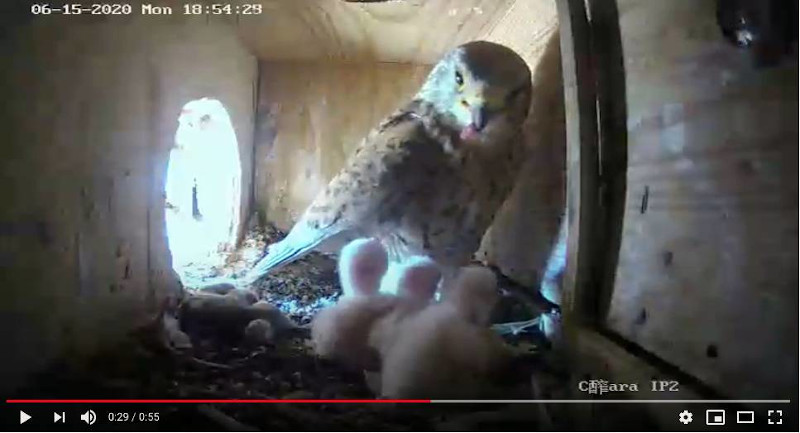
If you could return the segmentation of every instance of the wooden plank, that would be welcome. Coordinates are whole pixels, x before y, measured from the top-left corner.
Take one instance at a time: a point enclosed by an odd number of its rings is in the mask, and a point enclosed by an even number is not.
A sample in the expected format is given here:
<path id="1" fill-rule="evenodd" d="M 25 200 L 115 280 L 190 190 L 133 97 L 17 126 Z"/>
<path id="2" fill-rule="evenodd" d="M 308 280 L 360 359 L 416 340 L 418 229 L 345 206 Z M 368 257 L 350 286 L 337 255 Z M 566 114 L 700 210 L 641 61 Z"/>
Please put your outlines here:
<path id="1" fill-rule="evenodd" d="M 566 116 L 567 158 L 567 217 L 568 225 L 567 266 L 564 276 L 564 299 L 563 306 L 566 320 L 573 320 L 578 323 L 592 320 L 592 313 L 590 280 L 591 262 L 594 257 L 593 250 L 596 246 L 593 237 L 592 224 L 597 212 L 596 202 L 598 181 L 597 161 L 597 129 L 596 98 L 591 67 L 591 48 L 589 38 L 589 28 L 583 1 L 574 0 L 559 0 L 557 3 L 560 27 L 563 79 Z"/>
<path id="2" fill-rule="evenodd" d="M 629 166 L 627 176 L 628 189 L 622 241 L 613 297 L 606 323 L 609 328 L 730 397 L 746 398 L 785 398 L 796 393 L 798 355 L 797 348 L 798 140 L 797 64 L 770 70 L 752 70 L 746 54 L 728 45 L 718 32 L 712 0 L 683 0 L 666 3 L 637 0 L 619 0 L 621 34 L 626 60 Z"/>
<path id="3" fill-rule="evenodd" d="M 704 395 L 703 391 L 695 388 L 692 384 L 685 383 L 679 375 L 671 374 L 647 362 L 640 357 L 627 351 L 618 344 L 600 333 L 583 327 L 577 334 L 576 342 L 577 350 L 581 355 L 580 360 L 576 365 L 578 370 L 576 376 L 608 380 L 617 383 L 637 384 L 638 390 L 627 392 L 623 398 L 645 400 L 661 400 L 665 399 L 686 400 L 699 399 Z M 669 386 L 675 390 L 653 391 L 652 380 L 672 382 L 678 382 L 678 386 Z M 670 421 L 674 424 L 674 414 Z M 615 398 L 607 395 L 604 397 Z"/>
<path id="4" fill-rule="evenodd" d="M 594 290 L 594 301 L 597 318 L 605 317 L 613 290 L 621 238 L 626 194 L 627 142 L 627 114 L 625 84 L 625 70 L 619 26 L 619 20 L 615 0 L 589 0 L 588 4 L 591 18 L 591 23 L 593 66 L 596 73 L 598 112 L 599 179 L 598 204 L 600 212 L 596 220 L 597 237 L 596 242 L 603 247 L 595 253 L 598 255 L 593 271 L 597 284 Z"/>
<path id="5" fill-rule="evenodd" d="M 573 364 L 575 380 L 605 380 L 610 383 L 636 385 L 637 390 L 620 393 L 610 393 L 600 396 L 580 392 L 579 382 L 572 383 L 576 398 L 656 400 L 692 400 L 702 398 L 702 394 L 688 384 L 682 382 L 680 377 L 668 374 L 637 356 L 628 352 L 615 342 L 596 332 L 587 328 L 581 328 L 575 334 L 574 344 L 577 362 Z M 654 429 L 674 430 L 678 422 L 676 407 L 654 404 L 619 405 L 595 405 L 598 407 L 586 409 L 581 420 L 583 428 L 589 430 L 619 429 L 620 422 L 624 420 L 631 425 L 641 426 L 650 423 Z M 665 383 L 669 391 L 654 391 L 653 380 Z M 661 387 L 660 382 L 655 388 Z"/>
<path id="6" fill-rule="evenodd" d="M 401 1 L 374 3 L 350 3 L 339 0 L 306 0 L 302 1 L 263 1 L 263 14 L 240 16 L 237 25 L 244 44 L 259 58 L 272 61 L 385 62 L 428 64 L 435 63 L 445 51 L 461 43 L 474 39 L 486 39 L 504 43 L 524 53 L 540 49 L 557 24 L 553 0 L 445 0 Z"/>
<path id="7" fill-rule="evenodd" d="M 0 46 L 6 63 L 1 72 L 0 89 L 4 102 L 4 115 L 0 120 L 5 139 L 0 153 L 4 186 L 0 192 L 4 205 L 0 210 L 2 277 L 5 300 L 0 308 L 0 320 L 6 341 L 13 347 L 0 370 L 0 392 L 8 394 L 46 364 L 59 358 L 76 361 L 102 344 L 114 344 L 140 321 L 151 319 L 152 307 L 178 285 L 171 268 L 164 230 L 163 188 L 169 150 L 174 144 L 177 119 L 184 103 L 206 95 L 219 98 L 227 106 L 243 148 L 251 146 L 252 125 L 251 82 L 255 77 L 256 61 L 239 43 L 230 25 L 180 17 L 178 23 L 137 16 L 89 23 L 54 15 L 14 28 Z"/>
<path id="8" fill-rule="evenodd" d="M 493 21 L 476 34 L 471 36 L 471 39 L 481 39 L 503 44 L 513 49 L 521 55 L 532 68 L 540 64 L 541 58 L 549 53 L 551 41 L 558 30 L 558 19 L 555 2 L 551 0 L 516 0 L 510 4 L 503 14 L 497 14 Z M 535 72 L 533 81 L 537 81 Z"/>

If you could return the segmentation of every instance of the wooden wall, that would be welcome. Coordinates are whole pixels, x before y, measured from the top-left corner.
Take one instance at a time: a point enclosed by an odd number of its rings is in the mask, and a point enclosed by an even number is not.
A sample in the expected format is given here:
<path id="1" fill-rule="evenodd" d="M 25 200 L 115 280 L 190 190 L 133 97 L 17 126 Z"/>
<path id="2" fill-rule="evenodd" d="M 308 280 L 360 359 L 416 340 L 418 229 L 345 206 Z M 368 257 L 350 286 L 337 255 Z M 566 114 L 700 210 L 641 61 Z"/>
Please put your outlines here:
<path id="1" fill-rule="evenodd" d="M 665 2 L 618 0 L 625 65 L 628 120 L 627 202 L 615 286 L 606 326 L 726 395 L 741 398 L 775 398 L 796 395 L 798 356 L 798 246 L 798 64 L 770 70 L 753 70 L 745 54 L 724 42 L 716 25 L 713 0 L 681 0 Z"/>
<path id="2" fill-rule="evenodd" d="M 255 199 L 269 220 L 283 230 L 288 230 L 317 194 L 340 169 L 351 152 L 372 127 L 414 93 L 429 71 L 429 67 L 406 64 L 377 63 L 367 64 L 334 64 L 278 62 L 261 62 L 255 173 Z"/>
<path id="3" fill-rule="evenodd" d="M 263 14 L 239 17 L 238 27 L 243 43 L 261 59 L 278 61 L 349 62 L 381 62 L 427 64 L 435 63 L 447 49 L 469 40 L 489 38 L 506 44 L 526 54 L 542 47 L 556 24 L 554 0 L 442 0 L 396 1 L 372 3 L 350 3 L 339 0 L 309 0 L 299 1 L 263 0 Z M 253 2 L 238 0 L 240 4 Z"/>
<path id="4" fill-rule="evenodd" d="M 177 281 L 171 269 L 164 231 L 163 186 L 168 154 L 172 146 L 181 107 L 190 100 L 205 96 L 219 98 L 231 115 L 242 154 L 245 176 L 250 176 L 256 61 L 239 43 L 232 26 L 227 22 L 179 17 L 101 19 L 51 16 L 40 17 L 5 33 L 0 41 L 4 66 L 0 71 L 1 127 L 4 145 L 0 146 L 0 199 L 0 277 L 3 293 L 0 311 L 3 346 L 14 349 L 5 354 L 0 371 L 0 390 L 6 391 L 22 383 L 26 376 L 59 355 L 76 355 L 120 336 L 148 315 L 168 290 L 176 288 Z"/>

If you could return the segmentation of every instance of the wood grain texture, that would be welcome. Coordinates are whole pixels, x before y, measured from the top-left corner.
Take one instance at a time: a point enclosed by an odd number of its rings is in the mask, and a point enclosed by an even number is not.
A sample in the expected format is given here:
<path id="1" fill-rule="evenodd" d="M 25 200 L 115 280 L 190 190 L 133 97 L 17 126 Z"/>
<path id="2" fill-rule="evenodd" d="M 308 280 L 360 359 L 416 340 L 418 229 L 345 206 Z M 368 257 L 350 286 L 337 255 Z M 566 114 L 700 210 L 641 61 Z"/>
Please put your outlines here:
<path id="1" fill-rule="evenodd" d="M 102 344 L 114 342 L 151 315 L 163 297 L 177 288 L 177 279 L 171 269 L 164 227 L 163 189 L 169 151 L 173 145 L 180 110 L 187 101 L 206 96 L 220 99 L 230 113 L 243 156 L 250 154 L 253 122 L 252 85 L 256 75 L 256 61 L 239 43 L 233 27 L 223 22 L 189 19 L 108 18 L 102 22 L 55 15 L 13 28 L 0 45 L 6 65 L 0 72 L 0 93 L 4 101 L 0 123 L 5 139 L 0 151 L 0 197 L 4 204 L 0 210 L 0 273 L 5 301 L 0 306 L 0 325 L 4 330 L 3 338 L 14 350 L 5 356 L 0 371 L 0 391 L 9 391 L 46 363 L 63 354 L 74 360 Z"/>
<path id="2" fill-rule="evenodd" d="M 603 322 L 607 313 L 616 274 L 624 218 L 627 172 L 627 98 L 625 90 L 625 70 L 616 0 L 592 0 L 586 3 L 591 17 L 591 38 L 593 65 L 596 79 L 600 186 L 598 193 L 598 206 L 600 213 L 595 222 L 598 249 L 593 253 L 596 257 L 593 267 L 593 278 L 595 282 L 590 301 L 593 305 L 592 320 L 596 325 Z"/>
<path id="3" fill-rule="evenodd" d="M 573 380 L 599 379 L 621 384 L 637 384 L 638 390 L 621 393 L 608 393 L 598 398 L 616 399 L 659 400 L 667 399 L 690 400 L 706 398 L 701 392 L 682 382 L 680 377 L 669 374 L 627 351 L 603 335 L 589 329 L 583 328 L 575 332 L 574 349 L 576 353 Z M 637 426 L 650 424 L 653 430 L 667 430 L 674 429 L 677 422 L 677 411 L 665 410 L 662 404 L 644 404 L 640 405 L 605 406 L 600 410 L 586 409 L 582 416 L 576 416 L 580 427 L 585 430 L 618 430 L 621 418 Z M 653 391 L 652 380 L 669 381 L 671 392 Z M 584 399 L 590 396 L 579 390 L 579 382 L 571 384 L 573 391 L 572 398 Z M 703 416 L 701 411 L 695 411 L 695 417 Z M 673 381 L 678 383 L 677 388 L 672 388 Z M 695 418 L 695 422 L 702 421 Z"/>
<path id="4" fill-rule="evenodd" d="M 350 3 L 339 0 L 306 0 L 302 1 L 268 0 L 262 2 L 265 11 L 260 15 L 240 17 L 238 23 L 242 41 L 255 55 L 264 60 L 279 61 L 387 62 L 429 64 L 435 63 L 442 53 L 459 44 L 474 39 L 485 39 L 506 44 L 523 53 L 543 47 L 550 31 L 557 26 L 553 0 L 419 0 L 376 3 Z"/>
<path id="5" fill-rule="evenodd" d="M 595 219 L 598 215 L 597 198 L 599 184 L 598 167 L 596 92 L 591 66 L 590 28 L 587 19 L 584 3 L 577 0 L 561 0 L 557 2 L 562 29 L 560 42 L 563 54 L 564 86 L 564 97 L 566 113 L 566 130 L 567 150 L 566 154 L 567 186 L 566 206 L 567 232 L 567 261 L 563 279 L 563 302 L 566 320 L 575 324 L 591 319 L 590 306 L 587 302 L 592 298 L 587 293 L 590 289 L 592 264 L 597 247 L 594 229 Z M 568 330 L 573 331 L 574 327 L 568 325 Z"/>
<path id="6" fill-rule="evenodd" d="M 331 65 L 311 63 L 290 63 L 262 62 L 258 133 L 256 155 L 255 200 L 269 220 L 283 230 L 288 230 L 317 194 L 343 166 L 346 159 L 372 127 L 393 111 L 417 89 L 429 70 L 427 66 L 395 64 Z"/>
<path id="7" fill-rule="evenodd" d="M 613 330 L 729 396 L 741 398 L 774 398 L 795 395 L 797 379 L 798 229 L 797 68 L 796 64 L 769 70 L 753 70 L 744 54 L 724 43 L 714 20 L 714 1 L 681 0 L 667 3 L 635 0 L 618 0 L 627 79 L 628 145 L 627 201 L 618 270 L 607 325 Z"/>

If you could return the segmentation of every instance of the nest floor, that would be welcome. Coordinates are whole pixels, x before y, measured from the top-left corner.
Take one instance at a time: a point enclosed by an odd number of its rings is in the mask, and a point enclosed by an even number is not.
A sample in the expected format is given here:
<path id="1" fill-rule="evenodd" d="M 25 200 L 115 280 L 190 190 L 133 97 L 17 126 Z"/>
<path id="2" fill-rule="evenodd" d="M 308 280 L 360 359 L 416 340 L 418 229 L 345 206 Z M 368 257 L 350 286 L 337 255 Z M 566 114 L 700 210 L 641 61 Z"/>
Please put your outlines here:
<path id="1" fill-rule="evenodd" d="M 178 352 L 164 348 L 152 327 L 137 330 L 122 342 L 85 360 L 63 360 L 44 372 L 18 393 L 18 398 L 215 399 L 371 399 L 375 397 L 365 382 L 363 373 L 315 356 L 307 338 L 293 337 L 255 346 L 239 336 L 209 332 L 188 333 L 192 341 L 191 350 Z M 161 405 L 161 422 L 151 428 L 163 430 L 355 430 L 359 431 L 484 429 L 531 430 L 553 424 L 544 414 L 506 404 L 477 405 L 377 404 L 278 404 Z M 316 311 L 335 302 L 340 293 L 335 260 L 315 253 L 264 278 L 253 289 L 259 299 L 269 301 L 300 325 L 308 325 Z M 547 343 L 535 332 L 507 339 L 521 355 L 520 371 L 516 373 L 520 384 L 508 398 L 530 398 L 530 372 L 537 368 L 539 355 L 546 350 Z M 496 313 L 497 319 L 507 321 L 522 320 L 531 314 L 530 308 L 510 295 L 503 298 Z M 284 235 L 275 230 L 250 229 L 244 248 L 263 250 L 265 245 Z M 226 269 L 213 271 L 217 276 L 243 273 L 259 256 L 250 253 L 233 256 Z M 520 288 L 510 289 L 512 282 L 501 278 L 501 291 L 507 294 L 519 292 Z M 136 424 L 139 429 L 149 426 Z"/>

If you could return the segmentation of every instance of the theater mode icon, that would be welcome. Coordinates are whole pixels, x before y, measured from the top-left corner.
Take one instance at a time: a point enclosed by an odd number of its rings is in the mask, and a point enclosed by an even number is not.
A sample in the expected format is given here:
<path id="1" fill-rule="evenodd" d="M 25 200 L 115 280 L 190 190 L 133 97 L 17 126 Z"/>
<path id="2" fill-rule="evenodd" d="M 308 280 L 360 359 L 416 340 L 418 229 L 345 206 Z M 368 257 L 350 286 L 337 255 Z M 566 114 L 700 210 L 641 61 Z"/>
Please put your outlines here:
<path id="1" fill-rule="evenodd" d="M 737 416 L 736 420 L 737 424 L 755 424 L 755 411 L 737 411 Z"/>
<path id="2" fill-rule="evenodd" d="M 710 409 L 706 411 L 706 424 L 710 426 L 718 426 L 725 425 L 725 410 L 717 409 Z"/>

